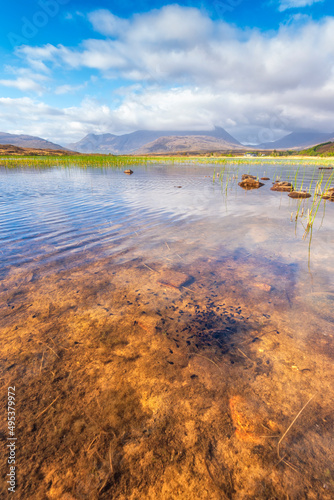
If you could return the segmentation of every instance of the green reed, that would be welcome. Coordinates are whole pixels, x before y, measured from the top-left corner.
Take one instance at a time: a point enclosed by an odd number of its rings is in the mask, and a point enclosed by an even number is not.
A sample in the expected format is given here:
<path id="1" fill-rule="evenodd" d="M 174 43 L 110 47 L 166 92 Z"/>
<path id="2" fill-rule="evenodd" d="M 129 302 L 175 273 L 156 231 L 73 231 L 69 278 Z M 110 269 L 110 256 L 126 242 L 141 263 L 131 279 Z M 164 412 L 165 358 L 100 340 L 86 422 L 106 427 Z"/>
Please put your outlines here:
<path id="1" fill-rule="evenodd" d="M 310 209 L 308 209 L 307 218 L 307 224 L 305 229 L 304 238 L 313 227 L 314 222 L 321 204 L 323 200 L 322 196 L 329 188 L 333 179 L 334 173 L 333 171 L 327 181 L 323 190 L 322 189 L 322 184 L 324 177 L 324 173 L 321 174 L 321 177 L 316 186 L 314 199 Z"/>
<path id="2" fill-rule="evenodd" d="M 297 166 L 320 165 L 333 166 L 333 159 L 327 158 L 315 158 L 311 161 L 303 159 L 283 158 L 260 158 L 222 157 L 172 156 L 135 156 L 127 155 L 123 156 L 105 155 L 79 155 L 57 156 L 0 156 L 0 166 L 4 166 L 8 168 L 19 168 L 23 167 L 40 168 L 46 168 L 72 166 L 87 168 L 122 168 L 126 166 L 161 164 L 200 164 L 227 165 L 241 166 L 242 165 L 255 165 L 259 166 L 273 165 L 279 168 L 283 166 L 288 162 L 290 166 Z"/>
<path id="3" fill-rule="evenodd" d="M 295 174 L 294 182 L 294 186 L 298 185 L 297 184 L 298 173 L 300 168 L 300 166 L 298 166 L 298 167 Z"/>
<path id="4" fill-rule="evenodd" d="M 302 190 L 304 182 L 306 169 L 304 165 L 304 171 L 301 184 L 300 190 Z"/>

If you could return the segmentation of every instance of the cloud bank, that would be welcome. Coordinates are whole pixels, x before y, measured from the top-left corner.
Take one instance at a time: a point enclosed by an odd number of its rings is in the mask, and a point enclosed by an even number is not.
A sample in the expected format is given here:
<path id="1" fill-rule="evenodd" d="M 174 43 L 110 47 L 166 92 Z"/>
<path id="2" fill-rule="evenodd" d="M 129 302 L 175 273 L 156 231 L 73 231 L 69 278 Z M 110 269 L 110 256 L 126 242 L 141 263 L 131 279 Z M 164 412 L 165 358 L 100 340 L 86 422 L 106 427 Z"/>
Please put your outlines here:
<path id="1" fill-rule="evenodd" d="M 279 5 L 279 11 L 284 11 L 288 9 L 293 9 L 306 7 L 311 6 L 316 3 L 323 2 L 325 1 L 323 0 L 280 0 Z"/>
<path id="2" fill-rule="evenodd" d="M 31 124 L 35 133 L 45 127 L 48 137 L 55 137 L 64 143 L 77 139 L 87 132 L 124 132 L 140 128 L 161 129 L 201 129 L 221 125 L 244 141 L 257 142 L 273 139 L 287 131 L 303 127 L 334 131 L 334 18 L 328 17 L 316 22 L 309 18 L 281 25 L 278 31 L 265 33 L 255 29 L 242 30 L 221 20 L 212 20 L 204 11 L 173 5 L 122 20 L 106 10 L 96 10 L 87 17 L 99 37 L 83 40 L 77 48 L 49 44 L 39 47 L 23 46 L 17 49 L 17 54 L 24 64 L 51 78 L 60 68 L 68 72 L 90 71 L 107 84 L 118 80 L 122 82 L 122 91 L 112 93 L 111 101 L 99 102 L 87 97 L 80 106 L 61 109 L 51 108 L 30 98 L 11 100 L 11 107 L 16 110 L 13 116 L 13 131 L 16 115 L 21 117 L 16 124 L 24 126 L 27 108 L 39 118 Z M 280 5 L 303 6 L 312 0 L 283 0 Z M 57 85 L 57 95 L 70 91 L 71 87 Z M 33 82 L 17 82 L 23 89 L 24 84 L 33 90 Z M 3 118 L 7 101 L 2 99 L 0 103 Z M 8 81 L 2 81 L 1 85 L 11 85 Z M 64 134 L 64 122 L 68 130 Z"/>

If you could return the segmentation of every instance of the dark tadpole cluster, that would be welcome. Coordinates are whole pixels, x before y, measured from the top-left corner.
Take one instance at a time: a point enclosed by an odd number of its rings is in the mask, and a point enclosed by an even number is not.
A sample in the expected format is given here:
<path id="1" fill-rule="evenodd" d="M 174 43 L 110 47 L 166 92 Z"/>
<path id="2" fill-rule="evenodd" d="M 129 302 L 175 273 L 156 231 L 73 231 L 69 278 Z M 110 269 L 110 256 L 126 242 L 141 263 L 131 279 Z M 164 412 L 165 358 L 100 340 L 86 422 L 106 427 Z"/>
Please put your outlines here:
<path id="1" fill-rule="evenodd" d="M 217 303 L 208 298 L 206 302 L 200 305 L 196 301 L 190 302 L 181 308 L 174 302 L 166 307 L 165 313 L 156 328 L 158 332 L 165 333 L 170 340 L 173 346 L 170 350 L 170 354 L 174 354 L 174 349 L 184 349 L 190 353 L 195 353 L 210 349 L 216 354 L 221 355 L 227 354 L 233 345 L 233 337 L 238 333 L 248 327 L 247 318 L 244 317 L 241 306 L 229 306 L 223 302 Z"/>

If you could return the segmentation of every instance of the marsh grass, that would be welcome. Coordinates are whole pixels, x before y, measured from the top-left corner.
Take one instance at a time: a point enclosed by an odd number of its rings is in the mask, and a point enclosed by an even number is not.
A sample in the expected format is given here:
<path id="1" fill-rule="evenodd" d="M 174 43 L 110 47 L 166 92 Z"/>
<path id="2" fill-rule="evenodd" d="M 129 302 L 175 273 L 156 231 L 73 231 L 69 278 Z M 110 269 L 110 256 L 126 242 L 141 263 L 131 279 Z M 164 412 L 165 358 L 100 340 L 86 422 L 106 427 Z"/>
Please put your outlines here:
<path id="1" fill-rule="evenodd" d="M 306 225 L 303 224 L 304 229 L 304 233 L 303 238 L 305 239 L 307 235 L 311 232 L 312 237 L 312 231 L 314 223 L 320 207 L 322 205 L 322 201 L 324 201 L 324 210 L 325 212 L 326 200 L 322 200 L 322 194 L 330 187 L 333 177 L 334 173 L 331 174 L 327 180 L 323 190 L 322 185 L 324 178 L 324 174 L 325 173 L 321 172 L 320 177 L 317 182 L 315 187 L 313 200 L 311 207 L 307 209 L 306 218 Z M 300 206 L 299 206 L 297 211 L 296 220 L 297 220 L 299 212 Z M 323 222 L 324 215 L 321 221 Z"/>
<path id="2" fill-rule="evenodd" d="M 311 193 L 312 186 L 314 181 L 315 171 L 316 173 L 316 166 L 313 171 L 312 177 L 310 182 L 309 191 Z"/>
<path id="3" fill-rule="evenodd" d="M 300 168 L 298 165 L 298 167 L 295 174 L 294 182 L 294 186 L 295 186 L 297 185 L 297 181 L 299 169 Z"/>
<path id="4" fill-rule="evenodd" d="M 303 188 L 304 182 L 306 169 L 304 166 L 304 170 L 301 184 L 300 189 L 301 191 Z"/>
<path id="5" fill-rule="evenodd" d="M 179 164 L 186 165 L 191 165 L 202 164 L 211 165 L 238 166 L 247 165 L 250 171 L 250 165 L 267 167 L 269 165 L 281 168 L 288 164 L 292 167 L 309 166 L 313 165 L 317 166 L 325 164 L 326 167 L 334 166 L 334 159 L 315 158 L 311 160 L 299 159 L 256 158 L 224 157 L 168 156 L 138 156 L 88 155 L 74 155 L 72 156 L 24 156 L 20 157 L 10 156 L 0 156 L 0 167 L 15 168 L 29 167 L 36 168 L 68 167 L 95 168 L 122 168 L 126 166 L 161 164 L 175 165 Z M 276 171 L 273 178 L 275 180 Z M 296 175 L 298 175 L 298 168 Z"/>
<path id="6" fill-rule="evenodd" d="M 306 191 L 313 195 L 313 198 L 311 202 L 311 206 L 305 207 L 304 203 L 308 204 L 310 202 L 302 199 L 298 200 L 296 213 L 291 212 L 291 221 L 295 218 L 296 224 L 295 230 L 297 231 L 297 222 L 300 218 L 304 229 L 304 233 L 303 238 L 306 238 L 313 226 L 320 207 L 322 204 L 322 195 L 330 186 L 334 175 L 333 171 L 326 181 L 324 188 L 323 185 L 325 178 L 325 174 L 324 170 L 319 171 L 318 178 L 316 181 L 316 171 L 318 167 L 314 166 L 310 184 Z M 301 170 L 299 165 L 294 176 L 294 184 L 296 190 L 302 190 L 304 184 L 306 173 L 306 167 L 305 165 L 300 187 L 298 187 L 298 174 Z M 323 205 L 325 211 L 325 202 Z"/>
<path id="7" fill-rule="evenodd" d="M 274 170 L 273 180 L 276 181 L 280 179 L 282 174 L 286 180 L 286 178 L 290 179 L 294 186 L 295 190 L 305 190 L 313 196 L 311 199 L 298 199 L 295 211 L 291 213 L 291 221 L 295 220 L 295 231 L 297 235 L 298 220 L 302 223 L 304 230 L 303 238 L 305 238 L 313 227 L 321 205 L 326 206 L 322 202 L 322 195 L 330 186 L 334 176 L 334 172 L 326 179 L 327 175 L 325 170 L 318 170 L 318 164 L 307 162 L 299 162 L 296 166 L 295 162 L 289 162 L 284 165 L 286 168 L 281 175 L 277 168 L 276 162 L 272 161 L 270 165 Z M 224 165 L 220 172 L 219 176 L 221 191 L 227 201 L 227 196 L 232 187 L 237 186 L 238 175 L 241 164 L 239 162 L 237 166 L 237 171 L 233 170 L 234 165 Z M 305 188 L 305 182 L 309 182 L 308 188 Z M 214 179 L 217 176 L 214 169 Z M 313 166 L 312 172 L 309 168 Z M 248 169 L 248 174 L 252 170 Z M 323 188 L 325 178 L 326 182 Z"/>

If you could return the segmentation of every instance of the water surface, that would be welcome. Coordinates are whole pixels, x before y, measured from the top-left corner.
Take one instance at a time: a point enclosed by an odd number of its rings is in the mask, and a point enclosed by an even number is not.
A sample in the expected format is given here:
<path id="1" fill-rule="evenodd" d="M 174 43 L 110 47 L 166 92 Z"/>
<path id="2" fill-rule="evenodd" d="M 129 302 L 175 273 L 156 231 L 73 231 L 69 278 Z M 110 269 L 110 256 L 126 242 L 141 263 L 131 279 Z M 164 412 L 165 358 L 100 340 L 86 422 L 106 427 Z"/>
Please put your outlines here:
<path id="1" fill-rule="evenodd" d="M 334 492 L 332 433 L 333 421 L 333 312 L 334 294 L 333 257 L 334 203 L 321 201 L 312 231 L 306 232 L 308 210 L 312 210 L 313 197 L 304 201 L 292 200 L 286 194 L 269 191 L 275 177 L 313 187 L 320 172 L 312 165 L 298 169 L 290 164 L 279 167 L 270 164 L 221 167 L 210 165 L 154 165 L 133 167 L 134 175 L 125 175 L 122 170 L 88 168 L 0 169 L 0 186 L 2 387 L 15 383 L 19 387 L 18 408 L 21 413 L 18 431 L 25 443 L 18 462 L 21 498 L 66 498 L 217 498 L 331 498 Z M 245 191 L 237 185 L 243 172 L 271 178 L 259 190 Z M 304 404 L 309 403 L 287 435 L 287 429 Z M 178 286 L 179 273 L 185 276 L 183 286 Z M 324 172 L 324 183 L 331 172 Z"/>

